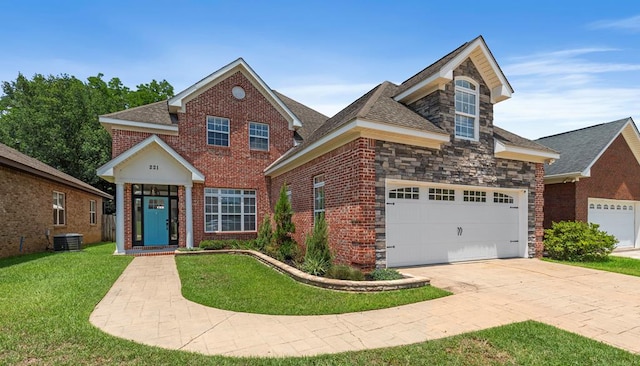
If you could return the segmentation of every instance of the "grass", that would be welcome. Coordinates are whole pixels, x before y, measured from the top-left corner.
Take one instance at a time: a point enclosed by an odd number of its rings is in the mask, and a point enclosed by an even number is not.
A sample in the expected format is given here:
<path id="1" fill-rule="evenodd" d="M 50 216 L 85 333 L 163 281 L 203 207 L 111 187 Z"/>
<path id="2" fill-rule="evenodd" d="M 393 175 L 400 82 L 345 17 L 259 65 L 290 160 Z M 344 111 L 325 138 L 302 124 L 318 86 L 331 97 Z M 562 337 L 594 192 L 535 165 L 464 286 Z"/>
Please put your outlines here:
<path id="1" fill-rule="evenodd" d="M 610 346 L 536 322 L 524 322 L 443 339 L 406 346 L 303 358 L 234 358 L 202 355 L 147 346 L 106 335 L 87 321 L 91 312 L 132 258 L 112 256 L 113 243 L 88 247 L 83 252 L 29 255 L 0 260 L 0 365 L 257 365 L 523 365 L 625 365 L 640 364 L 640 357 Z"/>
<path id="2" fill-rule="evenodd" d="M 588 268 L 618 273 L 640 277 L 640 260 L 626 257 L 609 256 L 607 261 L 589 262 L 579 262 L 561 261 L 549 259 L 544 259 L 550 262 L 559 263 Z"/>
<path id="3" fill-rule="evenodd" d="M 352 293 L 327 290 L 303 284 L 267 266 L 250 256 L 220 254 L 216 255 L 181 256 L 175 257 L 182 284 L 182 292 L 184 297 L 192 301 L 211 307 L 241 312 L 281 315 L 313 315 L 336 314 L 386 308 L 433 299 L 449 295 L 449 292 L 430 286 L 419 288 L 373 293 Z"/>

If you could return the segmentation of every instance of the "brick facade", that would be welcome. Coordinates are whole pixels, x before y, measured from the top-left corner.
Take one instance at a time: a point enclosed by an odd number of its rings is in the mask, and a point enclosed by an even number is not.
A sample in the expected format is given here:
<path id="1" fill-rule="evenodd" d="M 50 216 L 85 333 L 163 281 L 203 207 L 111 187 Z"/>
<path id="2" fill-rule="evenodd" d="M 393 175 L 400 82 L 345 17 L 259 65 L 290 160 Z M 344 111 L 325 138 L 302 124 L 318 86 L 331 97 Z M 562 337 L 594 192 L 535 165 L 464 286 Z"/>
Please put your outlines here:
<path id="1" fill-rule="evenodd" d="M 209 88 L 186 103 L 185 112 L 177 113 L 179 130 L 179 136 L 157 135 L 197 169 L 205 175 L 205 184 L 194 184 L 192 192 L 194 245 L 205 239 L 247 239 L 256 237 L 256 232 L 228 233 L 204 233 L 204 188 L 227 188 L 255 190 L 257 195 L 257 224 L 261 222 L 265 214 L 271 212 L 268 197 L 268 181 L 262 172 L 265 168 L 293 146 L 293 132 L 288 127 L 289 123 L 262 93 L 241 72 L 237 72 Z M 207 116 L 228 118 L 230 123 L 229 147 L 207 145 L 207 133 L 206 120 Z M 112 134 L 113 140 L 113 158 L 149 137 L 150 133 L 114 129 Z M 249 122 L 269 124 L 269 151 L 257 151 L 249 149 Z M 131 219 L 126 219 L 125 224 L 125 249 L 132 248 Z M 245 99 L 239 100 L 232 96 L 231 89 L 235 86 L 240 86 L 246 91 Z M 180 189 L 180 227 L 184 229 L 184 193 Z M 125 217 L 131 218 L 131 195 L 128 187 L 128 194 L 125 198 Z M 184 246 L 185 231 L 179 230 L 179 245 Z"/>
<path id="2" fill-rule="evenodd" d="M 102 236 L 102 197 L 43 178 L 7 167 L 0 166 L 0 202 L 6 203 L 0 206 L 0 220 L 3 224 L 3 228 L 0 232 L 0 257 L 7 257 L 22 254 L 41 252 L 53 247 L 53 236 L 58 234 L 79 233 L 83 235 L 84 244 L 99 242 Z M 61 226 L 53 226 L 52 197 L 54 191 L 65 193 L 66 224 Z M 90 225 L 90 200 L 96 200 L 96 225 Z M 20 243 L 22 239 L 22 250 L 20 250 Z M 48 230 L 50 237 L 45 236 Z"/>
<path id="3" fill-rule="evenodd" d="M 640 201 L 640 166 L 622 134 L 619 134 L 591 168 L 591 177 L 583 178 L 576 182 L 549 184 L 545 187 L 545 210 L 544 227 L 549 228 L 553 222 L 568 220 L 588 221 L 588 198 L 597 198 Z"/>
<path id="4" fill-rule="evenodd" d="M 273 179 L 271 190 L 271 207 L 275 206 L 282 185 L 287 183 L 292 193 L 292 206 L 294 213 L 293 220 L 296 226 L 295 240 L 303 245 L 305 236 L 313 230 L 313 216 L 314 204 L 313 185 L 314 177 L 323 174 L 325 185 L 325 215 L 329 229 L 330 245 L 335 258 L 335 262 L 354 266 L 364 269 L 373 269 L 375 261 L 375 171 L 374 163 L 375 151 L 375 140 L 359 138 L 327 153 Z"/>

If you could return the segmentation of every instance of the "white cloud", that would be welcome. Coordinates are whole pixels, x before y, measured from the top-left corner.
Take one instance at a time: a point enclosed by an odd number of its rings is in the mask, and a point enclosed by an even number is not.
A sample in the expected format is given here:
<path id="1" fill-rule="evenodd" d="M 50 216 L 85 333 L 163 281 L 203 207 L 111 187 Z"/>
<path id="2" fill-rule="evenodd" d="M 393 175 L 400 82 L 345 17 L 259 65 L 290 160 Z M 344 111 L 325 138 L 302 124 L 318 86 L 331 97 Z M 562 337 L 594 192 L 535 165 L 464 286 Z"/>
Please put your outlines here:
<path id="1" fill-rule="evenodd" d="M 633 32 L 640 32 L 640 14 L 632 17 L 622 19 L 614 20 L 603 20 L 591 23 L 589 27 L 593 29 L 616 29 L 628 31 Z"/>
<path id="2" fill-rule="evenodd" d="M 601 55 L 618 50 L 605 48 L 581 48 L 522 56 L 511 58 L 504 68 L 506 74 L 511 80 L 516 92 L 512 99 L 495 105 L 494 119 L 497 125 L 528 138 L 536 138 L 640 114 L 640 87 L 624 81 L 637 79 L 640 72 L 640 64 L 633 64 L 601 61 Z"/>

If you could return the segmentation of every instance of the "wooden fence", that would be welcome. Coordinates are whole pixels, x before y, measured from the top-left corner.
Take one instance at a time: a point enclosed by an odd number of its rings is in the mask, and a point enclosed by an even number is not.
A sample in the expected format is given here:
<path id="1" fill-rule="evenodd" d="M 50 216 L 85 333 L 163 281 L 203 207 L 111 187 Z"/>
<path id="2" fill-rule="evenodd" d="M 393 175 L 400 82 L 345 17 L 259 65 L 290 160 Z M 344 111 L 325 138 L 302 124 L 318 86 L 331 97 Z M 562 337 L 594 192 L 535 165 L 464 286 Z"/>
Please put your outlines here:
<path id="1" fill-rule="evenodd" d="M 102 215 L 103 222 L 102 223 L 102 241 L 116 241 L 116 217 L 113 213 L 112 215 Z"/>

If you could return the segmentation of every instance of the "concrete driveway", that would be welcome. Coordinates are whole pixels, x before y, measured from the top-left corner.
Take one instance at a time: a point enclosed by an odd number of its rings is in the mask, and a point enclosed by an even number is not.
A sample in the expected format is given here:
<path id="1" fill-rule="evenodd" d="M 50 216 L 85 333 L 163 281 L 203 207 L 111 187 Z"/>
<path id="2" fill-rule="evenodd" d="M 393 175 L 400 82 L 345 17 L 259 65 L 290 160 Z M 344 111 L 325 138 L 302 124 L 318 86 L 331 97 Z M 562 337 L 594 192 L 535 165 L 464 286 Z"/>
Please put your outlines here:
<path id="1" fill-rule="evenodd" d="M 459 264 L 408 268 L 401 271 L 431 278 L 433 285 L 451 290 L 455 295 L 435 300 L 388 309 L 346 314 L 321 316 L 279 316 L 239 313 L 206 307 L 184 299 L 180 291 L 180 283 L 173 255 L 156 257 L 136 257 L 91 314 L 90 322 L 110 334 L 146 344 L 201 353 L 235 356 L 302 356 L 409 344 L 531 319 L 550 324 L 640 354 L 640 278 L 526 259 L 497 260 Z"/>

